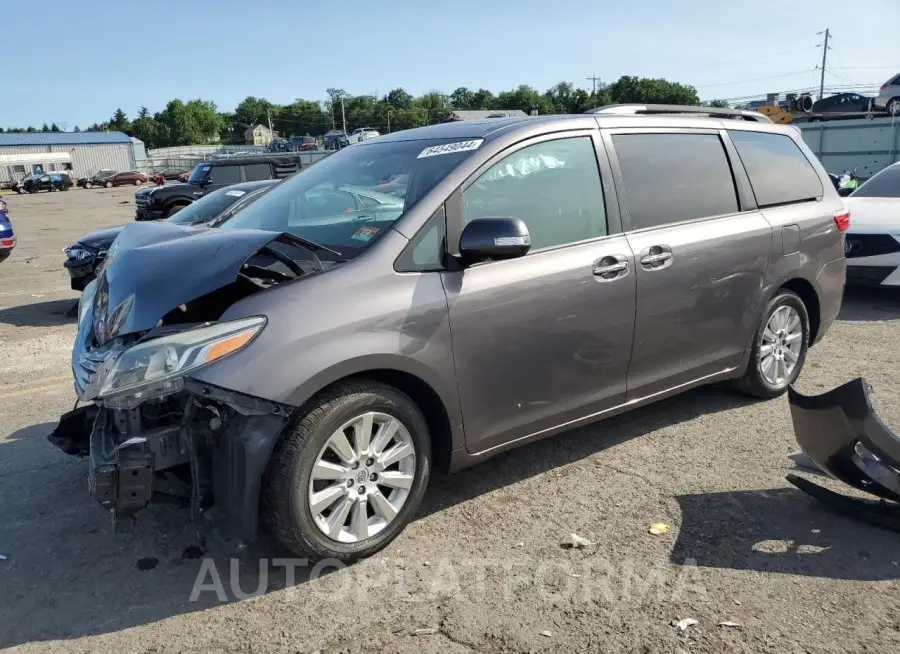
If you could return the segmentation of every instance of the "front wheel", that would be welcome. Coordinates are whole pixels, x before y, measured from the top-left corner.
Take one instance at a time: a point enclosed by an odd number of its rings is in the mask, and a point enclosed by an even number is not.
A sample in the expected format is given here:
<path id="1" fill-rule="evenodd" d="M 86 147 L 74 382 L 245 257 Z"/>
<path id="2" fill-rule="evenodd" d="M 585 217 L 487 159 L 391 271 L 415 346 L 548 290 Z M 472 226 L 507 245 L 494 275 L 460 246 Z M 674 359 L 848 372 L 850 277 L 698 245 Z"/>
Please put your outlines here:
<path id="1" fill-rule="evenodd" d="M 169 218 L 177 213 L 187 205 L 182 204 L 178 204 L 171 207 L 165 213 L 164 218 Z"/>
<path id="2" fill-rule="evenodd" d="M 738 389 L 752 396 L 764 399 L 774 398 L 784 393 L 800 374 L 807 354 L 809 339 L 809 320 L 807 310 L 801 298 L 791 291 L 782 288 L 768 304 L 756 332 L 748 366 L 743 376 L 735 382 Z"/>
<path id="3" fill-rule="evenodd" d="M 105 184 L 106 189 L 107 188 L 111 188 L 113 187 L 113 183 L 111 181 L 107 181 Z"/>
<path id="4" fill-rule="evenodd" d="M 430 473 L 431 445 L 427 425 L 417 405 L 404 393 L 386 384 L 363 380 L 343 384 L 323 393 L 311 402 L 303 418 L 286 434 L 274 453 L 266 475 L 262 505 L 263 521 L 271 532 L 287 547 L 300 556 L 335 559 L 348 562 L 374 554 L 398 536 L 412 518 L 424 495 Z"/>
<path id="5" fill-rule="evenodd" d="M 134 184 L 135 186 L 139 186 L 143 183 L 141 179 L 136 179 L 134 180 Z"/>
<path id="6" fill-rule="evenodd" d="M 91 189 L 93 186 L 94 185 L 90 182 L 86 182 L 84 187 L 87 189 Z"/>

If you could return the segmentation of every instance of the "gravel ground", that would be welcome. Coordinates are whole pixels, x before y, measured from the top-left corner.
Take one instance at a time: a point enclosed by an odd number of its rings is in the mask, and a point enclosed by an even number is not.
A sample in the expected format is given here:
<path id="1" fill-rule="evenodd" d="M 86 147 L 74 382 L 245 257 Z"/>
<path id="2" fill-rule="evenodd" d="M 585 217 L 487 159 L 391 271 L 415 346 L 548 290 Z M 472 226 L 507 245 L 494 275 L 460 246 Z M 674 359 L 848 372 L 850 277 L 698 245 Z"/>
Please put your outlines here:
<path id="1" fill-rule="evenodd" d="M 702 389 L 639 411 L 514 451 L 456 476 L 435 478 L 418 519 L 383 553 L 349 568 L 303 566 L 270 541 L 263 540 L 235 559 L 223 544 L 197 559 L 186 510 L 164 505 L 150 507 L 130 535 L 112 534 L 107 516 L 86 494 L 86 462 L 63 455 L 45 441 L 57 418 L 75 403 L 67 364 L 75 325 L 65 314 L 78 296 L 69 290 L 60 250 L 83 232 L 133 219 L 133 188 L 6 197 L 20 242 L 12 257 L 0 266 L 0 420 L 0 554 L 0 646 L 23 651 L 92 651 L 491 652 L 496 651 L 763 652 L 883 652 L 900 650 L 900 535 L 873 529 L 832 514 L 783 481 L 795 446 L 786 399 L 753 403 L 715 388 Z M 879 413 L 899 428 L 900 295 L 871 293 L 847 296 L 841 317 L 822 344 L 811 350 L 799 387 L 816 393 L 863 374 L 872 384 Z M 587 548 L 567 548 L 573 532 L 592 542 Z M 647 529 L 657 521 L 671 526 L 667 534 L 651 535 Z M 687 617 L 699 621 L 683 632 L 671 623 Z"/>

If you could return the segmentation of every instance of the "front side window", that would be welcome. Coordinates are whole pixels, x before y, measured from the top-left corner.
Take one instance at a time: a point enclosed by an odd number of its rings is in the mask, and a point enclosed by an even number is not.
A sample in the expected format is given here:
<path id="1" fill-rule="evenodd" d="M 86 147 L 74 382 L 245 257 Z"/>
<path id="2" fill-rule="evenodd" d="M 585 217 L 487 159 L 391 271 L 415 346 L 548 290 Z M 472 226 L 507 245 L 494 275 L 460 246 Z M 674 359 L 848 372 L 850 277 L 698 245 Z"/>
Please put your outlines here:
<path id="1" fill-rule="evenodd" d="M 687 220 L 737 213 L 739 209 L 736 191 L 729 162 L 720 137 L 716 134 L 690 133 L 643 133 L 613 135 L 612 139 L 624 182 L 632 229 L 641 229 L 662 226 Z"/>
<path id="2" fill-rule="evenodd" d="M 824 188 L 818 174 L 804 153 L 789 136 L 776 133 L 733 130 L 729 133 L 747 173 L 759 208 L 773 207 L 812 200 L 822 197 Z"/>
<path id="3" fill-rule="evenodd" d="M 489 168 L 463 194 L 466 222 L 482 217 L 517 217 L 524 221 L 530 233 L 533 250 L 583 241 L 605 235 L 607 230 L 603 191 L 592 138 L 586 136 L 541 142 L 514 152 Z"/>
<path id="4" fill-rule="evenodd" d="M 234 184 L 240 182 L 240 166 L 235 165 L 233 166 L 214 166 L 210 173 L 210 182 L 213 184 Z"/>
<path id="5" fill-rule="evenodd" d="M 251 205 L 223 224 L 223 228 L 248 228 L 291 233 L 339 252 L 342 258 L 352 258 L 371 246 L 407 211 L 481 145 L 480 139 L 426 139 L 363 144 L 344 149 L 287 179 Z"/>
<path id="6" fill-rule="evenodd" d="M 225 187 L 212 192 L 187 206 L 169 218 L 168 222 L 184 225 L 200 224 L 208 222 L 239 202 L 246 202 L 249 197 L 259 195 L 264 189 L 250 192 L 234 189 L 230 187 Z"/>

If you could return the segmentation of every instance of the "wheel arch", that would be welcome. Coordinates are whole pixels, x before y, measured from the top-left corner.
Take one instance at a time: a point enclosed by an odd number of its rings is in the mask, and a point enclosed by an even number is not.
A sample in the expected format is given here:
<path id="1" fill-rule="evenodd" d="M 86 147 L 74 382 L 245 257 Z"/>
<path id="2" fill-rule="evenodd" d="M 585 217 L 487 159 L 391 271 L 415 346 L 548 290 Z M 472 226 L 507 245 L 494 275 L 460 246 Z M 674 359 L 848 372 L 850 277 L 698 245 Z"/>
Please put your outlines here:
<path id="1" fill-rule="evenodd" d="M 457 414 L 456 405 L 437 390 L 438 384 L 429 379 L 430 375 L 412 362 L 406 361 L 386 360 L 381 357 L 360 357 L 339 364 L 314 376 L 293 392 L 289 404 L 299 407 L 295 412 L 295 420 L 314 404 L 317 396 L 348 381 L 364 379 L 384 383 L 397 389 L 409 396 L 422 412 L 429 430 L 435 467 L 445 471 L 449 469 L 452 450 L 463 446 L 462 424 Z"/>
<path id="2" fill-rule="evenodd" d="M 801 277 L 795 277 L 786 281 L 778 287 L 772 295 L 772 297 L 780 290 L 785 289 L 793 292 L 800 298 L 806 308 L 809 321 L 809 345 L 815 344 L 818 335 L 821 323 L 821 308 L 818 294 L 815 289 L 812 283 Z"/>

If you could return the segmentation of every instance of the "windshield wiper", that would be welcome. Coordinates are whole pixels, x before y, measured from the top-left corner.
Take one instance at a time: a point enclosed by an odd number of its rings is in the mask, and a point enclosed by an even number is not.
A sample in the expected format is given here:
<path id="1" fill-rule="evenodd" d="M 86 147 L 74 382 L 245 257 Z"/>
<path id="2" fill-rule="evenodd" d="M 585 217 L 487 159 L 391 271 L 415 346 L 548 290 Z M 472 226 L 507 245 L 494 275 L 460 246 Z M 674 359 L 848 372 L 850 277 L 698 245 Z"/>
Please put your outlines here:
<path id="1" fill-rule="evenodd" d="M 341 259 L 342 254 L 332 249 L 305 238 L 286 231 L 281 233 L 281 235 L 286 237 L 295 243 L 307 248 L 327 252 L 332 254 Z"/>

